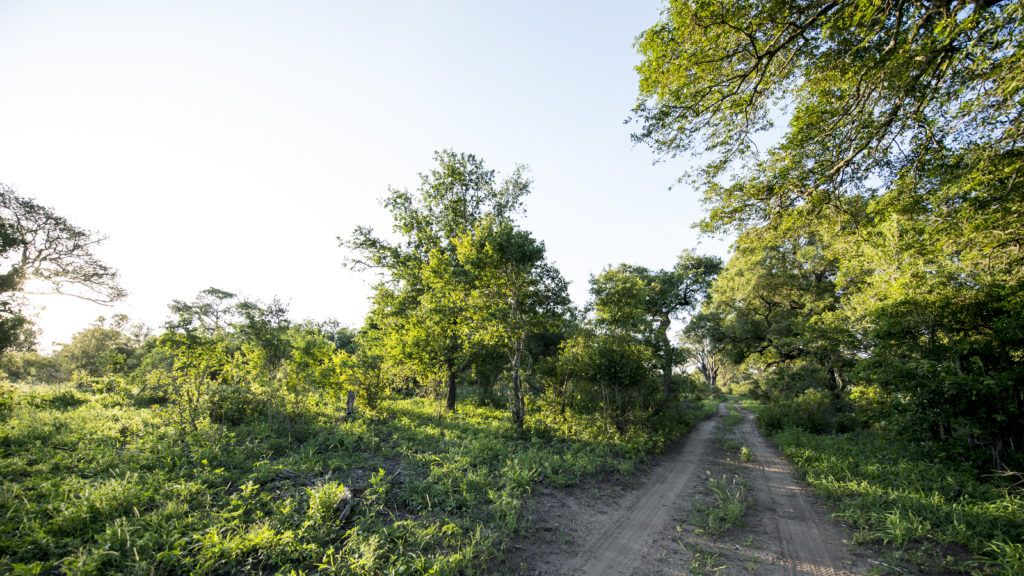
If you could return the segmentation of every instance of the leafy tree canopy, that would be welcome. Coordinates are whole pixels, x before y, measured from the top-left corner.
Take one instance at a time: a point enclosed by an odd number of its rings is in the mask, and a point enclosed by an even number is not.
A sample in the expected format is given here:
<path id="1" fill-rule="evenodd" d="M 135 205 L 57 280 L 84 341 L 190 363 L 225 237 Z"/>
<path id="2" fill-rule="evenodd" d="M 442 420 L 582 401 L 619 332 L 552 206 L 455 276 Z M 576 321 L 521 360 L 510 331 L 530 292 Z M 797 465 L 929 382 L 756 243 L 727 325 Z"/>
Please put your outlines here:
<path id="1" fill-rule="evenodd" d="M 1024 356 L 1024 211 L 1022 123 L 1024 79 L 1022 5 L 1021 1 L 938 2 L 890 0 L 871 3 L 828 0 L 749 2 L 671 0 L 658 22 L 638 38 L 640 91 L 633 117 L 640 127 L 634 137 L 665 154 L 694 153 L 704 162 L 692 178 L 702 189 L 710 211 L 702 226 L 706 232 L 741 231 L 735 259 L 714 298 L 735 339 L 747 339 L 765 363 L 812 360 L 820 368 L 855 363 L 852 373 L 864 384 L 882 386 L 935 435 L 969 435 L 972 447 L 988 443 L 997 454 L 1024 441 L 1017 423 L 1024 414 L 1021 361 Z M 754 142 L 781 118 L 789 119 L 778 140 L 763 151 Z"/>
<path id="2" fill-rule="evenodd" d="M 22 313 L 23 303 L 20 297 L 28 280 L 40 281 L 55 293 L 72 296 L 108 305 L 126 295 L 119 283 L 116 270 L 102 262 L 93 250 L 105 238 L 74 225 L 51 209 L 19 195 L 10 187 L 0 184 L 0 352 L 26 340 L 28 320 Z"/>

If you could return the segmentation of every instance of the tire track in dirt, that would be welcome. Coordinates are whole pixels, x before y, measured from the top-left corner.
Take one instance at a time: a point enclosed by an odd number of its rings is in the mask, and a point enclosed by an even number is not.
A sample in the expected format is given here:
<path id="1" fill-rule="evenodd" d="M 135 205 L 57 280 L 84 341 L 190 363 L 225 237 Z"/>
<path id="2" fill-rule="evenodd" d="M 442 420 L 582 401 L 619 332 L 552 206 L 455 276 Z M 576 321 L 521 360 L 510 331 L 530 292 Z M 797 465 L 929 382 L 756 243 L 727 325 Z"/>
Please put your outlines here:
<path id="1" fill-rule="evenodd" d="M 565 573 L 577 576 L 603 576 L 629 574 L 639 562 L 647 549 L 663 531 L 674 530 L 673 514 L 678 505 L 681 493 L 691 482 L 705 451 L 708 447 L 714 430 L 723 417 L 724 406 L 720 404 L 717 415 L 703 422 L 692 431 L 681 449 L 659 467 L 643 485 L 638 487 L 630 501 L 623 506 L 623 512 L 612 520 L 582 550 L 569 564 Z"/>
<path id="2" fill-rule="evenodd" d="M 846 567 L 853 565 L 853 559 L 848 552 L 840 530 L 813 504 L 807 488 L 796 480 L 792 468 L 756 428 L 752 414 L 744 412 L 738 435 L 753 454 L 751 485 L 758 505 L 770 514 L 767 523 L 768 533 L 766 540 L 775 544 L 775 562 L 787 575 L 828 576 L 852 576 L 856 574 Z"/>
<path id="3" fill-rule="evenodd" d="M 796 479 L 791 466 L 756 428 L 752 414 L 741 410 L 742 420 L 724 418 L 731 411 L 721 403 L 715 416 L 698 425 L 678 448 L 671 451 L 628 485 L 607 481 L 565 489 L 538 490 L 529 515 L 533 529 L 530 535 L 512 546 L 515 552 L 503 569 L 495 568 L 492 573 L 540 576 L 676 576 L 713 573 L 717 576 L 851 576 L 865 574 L 869 567 L 862 551 L 853 555 L 844 537 L 847 533 L 816 502 L 807 487 Z M 736 526 L 717 536 L 704 533 L 691 514 L 701 497 L 705 480 L 725 474 L 740 474 L 746 482 L 751 499 L 743 519 Z M 740 460 L 739 447 L 746 446 L 754 455 L 750 462 Z"/>

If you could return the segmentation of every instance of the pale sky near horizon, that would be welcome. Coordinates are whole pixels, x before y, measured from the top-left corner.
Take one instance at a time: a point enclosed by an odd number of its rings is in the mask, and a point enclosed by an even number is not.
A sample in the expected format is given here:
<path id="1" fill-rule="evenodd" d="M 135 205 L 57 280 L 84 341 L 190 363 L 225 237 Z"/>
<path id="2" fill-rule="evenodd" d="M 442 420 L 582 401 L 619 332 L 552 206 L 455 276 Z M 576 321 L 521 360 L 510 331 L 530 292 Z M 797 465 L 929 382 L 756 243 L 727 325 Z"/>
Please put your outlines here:
<path id="1" fill-rule="evenodd" d="M 549 256 L 572 283 L 571 293 L 577 304 L 586 301 L 589 275 L 620 261 L 667 268 L 684 247 L 725 257 L 727 242 L 700 238 L 690 225 L 702 216 L 698 194 L 674 182 L 689 167 L 686 158 L 656 164 L 649 148 L 632 144 L 626 118 L 636 96 L 634 37 L 658 19 L 660 1 L 491 3 L 487 2 L 61 2 L 0 0 L 0 181 L 82 226 L 109 236 L 98 253 L 119 270 L 130 297 L 109 309 L 64 298 L 36 297 L 43 345 L 66 340 L 97 316 L 123 312 L 156 328 L 165 320 L 171 299 L 188 299 L 210 285 L 264 301 L 276 295 L 289 304 L 293 319 L 334 317 L 353 327 L 361 324 L 373 276 L 344 270 L 336 237 L 363 223 L 386 231 L 390 219 L 378 202 L 389 186 L 415 189 L 418 174 L 432 167 L 432 151 L 443 148 L 474 153 L 502 174 L 522 162 L 535 180 L 524 225 L 546 243 Z"/>

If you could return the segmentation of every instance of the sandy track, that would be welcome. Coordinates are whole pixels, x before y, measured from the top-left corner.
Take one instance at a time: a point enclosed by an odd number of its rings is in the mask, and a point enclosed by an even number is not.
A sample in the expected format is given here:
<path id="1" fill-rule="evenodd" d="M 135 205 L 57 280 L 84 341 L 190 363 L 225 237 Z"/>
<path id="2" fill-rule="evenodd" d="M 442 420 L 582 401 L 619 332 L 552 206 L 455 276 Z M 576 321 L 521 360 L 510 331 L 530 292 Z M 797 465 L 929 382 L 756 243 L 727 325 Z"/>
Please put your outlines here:
<path id="1" fill-rule="evenodd" d="M 566 573 L 578 576 L 599 576 L 631 573 L 658 533 L 674 529 L 673 512 L 683 490 L 690 483 L 708 445 L 715 427 L 721 419 L 722 405 L 717 416 L 700 424 L 689 436 L 681 450 L 677 451 L 670 460 L 663 462 L 637 490 L 620 515 L 612 520 L 568 565 Z"/>
<path id="2" fill-rule="evenodd" d="M 727 409 L 721 404 L 716 415 L 697 426 L 681 446 L 673 450 L 628 485 L 600 483 L 565 490 L 541 489 L 535 496 L 531 518 L 535 530 L 517 545 L 508 565 L 495 573 L 576 576 L 670 576 L 690 574 L 700 554 L 714 562 L 714 569 L 697 570 L 719 576 L 849 576 L 866 573 L 866 558 L 850 554 L 843 527 L 832 521 L 801 482 L 797 481 L 789 464 L 757 430 L 752 415 L 746 412 L 738 425 L 723 422 Z M 703 535 L 691 522 L 694 503 L 700 498 L 706 478 L 724 473 L 741 475 L 752 497 L 742 523 L 720 536 Z M 753 452 L 752 462 L 741 463 L 736 450 L 741 443 Z"/>
<path id="3" fill-rule="evenodd" d="M 757 430 L 752 414 L 746 413 L 737 435 L 753 454 L 753 473 L 750 479 L 757 505 L 765 511 L 768 532 L 766 542 L 772 550 L 774 563 L 779 566 L 784 574 L 818 576 L 851 576 L 855 573 L 849 567 L 854 563 L 844 544 L 842 531 L 825 517 L 823 511 L 814 504 L 807 488 L 796 480 L 791 466 Z"/>

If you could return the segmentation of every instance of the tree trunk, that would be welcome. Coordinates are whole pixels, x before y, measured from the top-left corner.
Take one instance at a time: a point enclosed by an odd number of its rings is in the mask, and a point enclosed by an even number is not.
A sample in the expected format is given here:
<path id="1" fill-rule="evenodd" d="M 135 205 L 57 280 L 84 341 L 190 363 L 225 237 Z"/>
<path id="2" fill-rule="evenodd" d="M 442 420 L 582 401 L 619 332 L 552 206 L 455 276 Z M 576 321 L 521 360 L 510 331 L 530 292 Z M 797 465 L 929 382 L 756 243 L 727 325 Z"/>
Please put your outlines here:
<path id="1" fill-rule="evenodd" d="M 661 365 L 663 389 L 663 399 L 665 403 L 669 402 L 673 394 L 673 386 L 672 371 L 674 364 L 674 356 L 671 342 L 668 335 L 671 320 L 668 315 L 663 315 L 659 320 L 658 328 L 659 332 L 660 345 L 662 349 Z"/>
<path id="2" fill-rule="evenodd" d="M 522 353 L 522 339 L 517 339 L 515 343 L 515 349 L 512 361 L 512 382 L 510 404 L 510 408 L 513 421 L 517 431 L 522 432 L 525 418 L 525 403 L 522 389 L 520 373 Z"/>
<path id="3" fill-rule="evenodd" d="M 350 418 L 354 415 L 355 407 L 356 392 L 351 390 L 347 391 L 346 414 L 347 418 Z"/>
<path id="4" fill-rule="evenodd" d="M 449 361 L 447 365 L 447 387 L 446 408 L 448 412 L 456 412 L 457 390 L 457 379 L 458 375 L 453 362 Z"/>
<path id="5" fill-rule="evenodd" d="M 662 367 L 662 375 L 661 375 L 663 386 L 663 399 L 667 404 L 672 398 L 674 389 L 672 375 L 672 369 L 670 364 L 667 364 Z"/>

